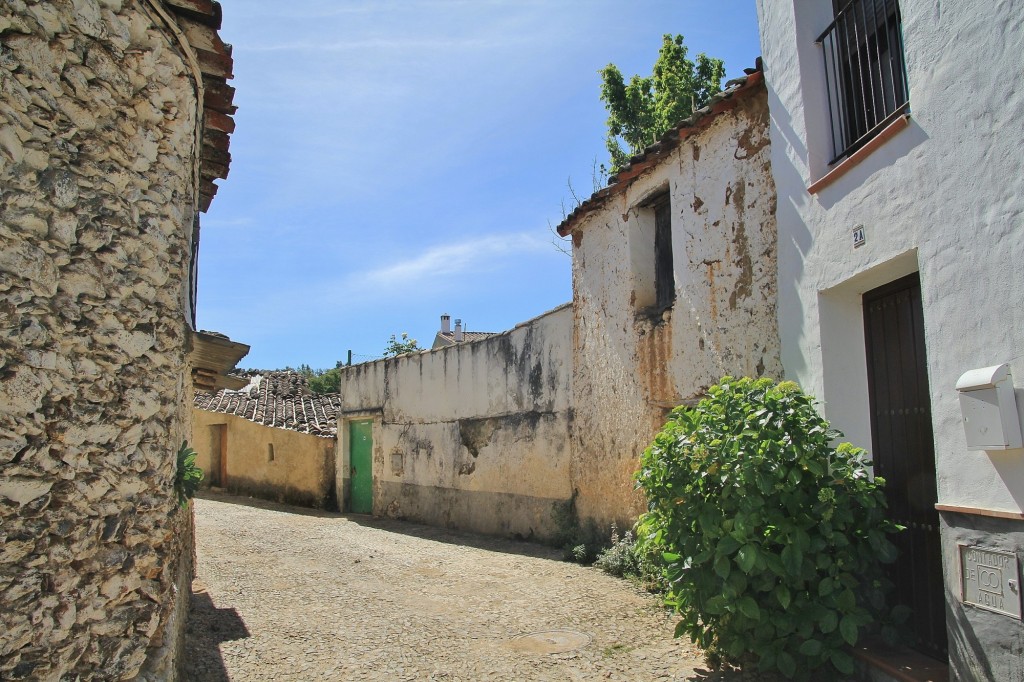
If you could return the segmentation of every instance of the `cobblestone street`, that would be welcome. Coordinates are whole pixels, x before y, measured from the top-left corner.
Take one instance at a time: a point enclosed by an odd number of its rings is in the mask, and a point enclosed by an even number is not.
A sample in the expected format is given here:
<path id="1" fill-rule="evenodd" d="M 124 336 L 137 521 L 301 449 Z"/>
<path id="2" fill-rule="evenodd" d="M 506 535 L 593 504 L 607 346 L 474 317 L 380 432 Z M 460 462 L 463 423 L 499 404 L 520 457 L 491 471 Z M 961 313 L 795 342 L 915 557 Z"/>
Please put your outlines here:
<path id="1" fill-rule="evenodd" d="M 198 564 L 189 629 L 187 679 L 191 681 L 324 680 L 705 680 L 717 677 L 704 672 L 700 653 L 686 640 L 672 640 L 673 621 L 660 609 L 658 599 L 599 571 L 559 561 L 559 552 L 537 545 L 476 536 L 384 519 L 324 513 L 222 494 L 211 494 L 195 501 Z"/>

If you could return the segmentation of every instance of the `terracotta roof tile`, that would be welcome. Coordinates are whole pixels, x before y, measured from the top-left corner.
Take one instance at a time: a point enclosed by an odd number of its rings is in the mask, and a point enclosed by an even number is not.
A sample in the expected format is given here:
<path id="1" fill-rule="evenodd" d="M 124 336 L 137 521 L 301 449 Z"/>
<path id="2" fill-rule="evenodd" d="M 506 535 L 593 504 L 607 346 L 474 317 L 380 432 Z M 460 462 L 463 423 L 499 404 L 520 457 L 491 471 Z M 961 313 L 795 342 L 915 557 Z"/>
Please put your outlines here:
<path id="1" fill-rule="evenodd" d="M 237 391 L 223 390 L 213 393 L 196 392 L 194 406 L 205 411 L 235 415 L 262 425 L 291 430 L 323 437 L 334 438 L 337 432 L 337 417 L 341 401 L 339 394 L 314 394 L 309 390 L 305 376 L 293 371 L 242 370 L 238 375 L 249 378 L 250 382 L 247 387 Z"/>
<path id="2" fill-rule="evenodd" d="M 456 343 L 454 330 L 450 332 L 437 332 L 434 343 L 433 348 L 437 348 L 440 345 L 455 345 Z M 487 338 L 496 334 L 491 332 L 463 331 L 463 343 L 475 341 Z"/>
<path id="3" fill-rule="evenodd" d="M 204 113 L 203 140 L 200 165 L 202 178 L 200 185 L 200 210 L 206 212 L 219 187 L 212 180 L 227 178 L 230 161 L 228 150 L 229 136 L 235 125 L 232 117 L 237 108 L 233 105 L 234 88 L 226 84 L 233 76 L 232 45 L 223 42 L 218 33 L 221 26 L 222 10 L 219 2 L 212 0 L 163 0 L 163 4 L 173 16 L 195 53 L 202 76 L 204 95 L 203 107 Z"/>

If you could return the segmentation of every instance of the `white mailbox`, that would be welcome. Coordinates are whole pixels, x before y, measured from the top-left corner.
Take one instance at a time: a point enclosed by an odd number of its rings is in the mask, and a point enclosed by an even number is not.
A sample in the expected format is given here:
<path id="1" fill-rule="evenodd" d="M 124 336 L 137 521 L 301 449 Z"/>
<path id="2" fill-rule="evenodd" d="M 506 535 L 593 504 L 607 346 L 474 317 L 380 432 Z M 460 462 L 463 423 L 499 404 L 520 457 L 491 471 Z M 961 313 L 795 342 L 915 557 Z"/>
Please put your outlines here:
<path id="1" fill-rule="evenodd" d="M 971 370 L 963 374 L 957 381 L 956 388 L 958 392 L 968 450 L 1002 450 L 1023 447 L 1020 422 L 1017 411 L 1012 376 L 1008 364 L 1001 365 Z"/>

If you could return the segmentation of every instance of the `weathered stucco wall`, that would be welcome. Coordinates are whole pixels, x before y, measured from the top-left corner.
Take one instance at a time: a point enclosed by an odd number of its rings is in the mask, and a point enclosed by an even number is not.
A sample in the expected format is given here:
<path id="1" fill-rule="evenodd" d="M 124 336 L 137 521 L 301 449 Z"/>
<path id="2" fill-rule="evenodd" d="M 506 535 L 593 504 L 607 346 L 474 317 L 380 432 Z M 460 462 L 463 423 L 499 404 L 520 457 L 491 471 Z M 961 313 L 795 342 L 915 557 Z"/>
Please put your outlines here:
<path id="1" fill-rule="evenodd" d="M 776 325 L 775 191 L 769 169 L 768 112 L 763 85 L 743 96 L 735 108 L 718 115 L 709 127 L 688 137 L 672 153 L 573 226 L 574 333 L 572 478 L 579 515 L 604 527 L 613 522 L 628 528 L 643 509 L 642 496 L 633 490 L 631 477 L 639 457 L 671 407 L 698 397 L 723 375 L 777 376 L 781 373 Z M 653 242 L 654 216 L 644 202 L 666 190 L 670 194 L 672 251 L 676 299 L 670 310 L 655 313 L 648 308 L 654 279 Z"/>
<path id="2" fill-rule="evenodd" d="M 348 420 L 373 417 L 373 513 L 487 533 L 546 540 L 555 534 L 553 507 L 571 497 L 569 478 L 569 444 L 572 313 L 570 306 L 563 306 L 509 331 L 483 340 L 346 368 L 341 377 L 342 415 L 339 421 L 338 500 L 345 499 L 349 475 Z"/>
<path id="3" fill-rule="evenodd" d="M 1020 557 L 1024 509 L 1024 451 L 967 451 L 955 385 L 958 377 L 969 369 L 1009 362 L 1016 383 L 1018 416 L 1024 416 L 1024 276 L 1022 272 L 1024 195 L 1021 191 L 1024 99 L 1020 88 L 1008 85 L 1003 74 L 1016 72 L 1024 37 L 1019 3 L 969 0 L 953 3 L 900 0 L 911 113 L 910 124 L 816 196 L 806 188 L 825 174 L 832 152 L 822 55 L 814 40 L 833 18 L 828 3 L 783 3 L 759 0 L 758 7 L 772 117 L 773 169 L 779 193 L 779 317 L 785 373 L 824 401 L 826 415 L 857 444 L 870 447 L 871 431 L 861 294 L 916 270 L 920 276 L 939 503 L 1003 517 L 943 513 L 942 537 L 952 677 L 967 680 L 1024 681 L 1024 627 L 1022 621 L 961 604 L 957 543 L 979 543 Z M 867 242 L 855 250 L 851 232 L 863 225 Z"/>
<path id="4" fill-rule="evenodd" d="M 0 376 L 0 679 L 132 679 L 141 672 L 145 679 L 175 679 L 173 663 L 191 576 L 191 512 L 179 510 L 172 491 L 176 450 L 188 434 L 191 399 L 186 354 L 191 243 L 197 200 L 197 84 L 181 45 L 148 3 L 137 1 L 3 2 L 0 10 Z"/>
<path id="5" fill-rule="evenodd" d="M 204 484 L 225 488 L 233 492 L 283 502 L 318 508 L 334 508 L 334 485 L 336 440 L 258 424 L 237 416 L 195 409 L 192 444 L 198 454 L 197 463 L 205 471 Z"/>

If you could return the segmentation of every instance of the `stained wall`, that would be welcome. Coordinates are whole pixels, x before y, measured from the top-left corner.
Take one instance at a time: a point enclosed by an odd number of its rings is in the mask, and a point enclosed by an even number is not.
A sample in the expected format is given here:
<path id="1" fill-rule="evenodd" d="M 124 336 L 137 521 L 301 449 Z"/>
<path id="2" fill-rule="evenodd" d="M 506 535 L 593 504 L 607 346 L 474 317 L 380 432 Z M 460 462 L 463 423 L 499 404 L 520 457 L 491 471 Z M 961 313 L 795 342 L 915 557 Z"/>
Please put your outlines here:
<path id="1" fill-rule="evenodd" d="M 350 476 L 349 423 L 354 419 L 373 419 L 373 513 L 478 532 L 542 540 L 555 535 L 554 507 L 570 498 L 569 451 L 572 310 L 565 305 L 506 332 L 481 340 L 345 368 L 341 375 L 342 416 L 339 421 L 338 500 L 345 506 Z"/>
<path id="2" fill-rule="evenodd" d="M 640 454 L 663 423 L 670 407 L 698 399 L 723 376 L 781 376 L 776 318 L 776 196 L 769 165 L 768 108 L 763 85 L 743 96 L 735 107 L 716 116 L 708 127 L 687 137 L 674 150 L 573 225 L 573 368 L 572 483 L 580 516 L 606 528 L 612 521 L 629 528 L 645 507 L 641 494 L 633 489 L 632 478 Z M 675 303 L 666 310 L 652 310 L 654 217 L 647 201 L 667 192 L 670 202 Z"/>

